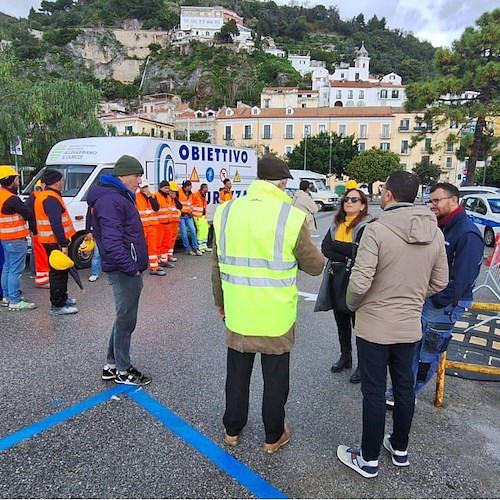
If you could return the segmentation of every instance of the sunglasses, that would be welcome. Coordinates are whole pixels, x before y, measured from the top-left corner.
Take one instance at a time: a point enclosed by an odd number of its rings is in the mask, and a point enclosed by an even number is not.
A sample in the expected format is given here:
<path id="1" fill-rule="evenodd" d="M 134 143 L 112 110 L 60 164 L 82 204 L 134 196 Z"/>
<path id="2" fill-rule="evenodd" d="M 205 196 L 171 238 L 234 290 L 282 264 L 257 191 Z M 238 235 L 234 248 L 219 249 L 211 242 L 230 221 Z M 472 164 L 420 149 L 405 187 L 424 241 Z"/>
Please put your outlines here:
<path id="1" fill-rule="evenodd" d="M 343 202 L 349 202 L 349 201 L 353 203 L 357 203 L 361 201 L 362 201 L 360 197 L 352 197 L 346 196 L 343 198 Z"/>

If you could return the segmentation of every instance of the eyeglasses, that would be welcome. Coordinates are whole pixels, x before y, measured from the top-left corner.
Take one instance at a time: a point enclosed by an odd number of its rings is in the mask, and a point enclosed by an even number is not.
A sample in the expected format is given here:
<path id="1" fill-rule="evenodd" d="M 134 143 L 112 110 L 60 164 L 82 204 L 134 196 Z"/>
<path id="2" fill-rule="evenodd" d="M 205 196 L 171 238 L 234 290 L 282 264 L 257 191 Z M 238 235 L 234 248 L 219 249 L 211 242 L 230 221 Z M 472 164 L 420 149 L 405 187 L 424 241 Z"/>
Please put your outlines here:
<path id="1" fill-rule="evenodd" d="M 447 196 L 449 197 L 445 197 L 439 198 L 431 199 L 425 203 L 428 205 L 435 205 L 439 204 L 442 200 L 449 199 L 453 198 L 451 197 L 453 196 Z"/>
<path id="2" fill-rule="evenodd" d="M 354 203 L 358 203 L 358 202 L 362 201 L 360 197 L 351 197 L 347 196 L 343 198 L 343 202 L 345 203 L 350 201 L 350 202 Z"/>

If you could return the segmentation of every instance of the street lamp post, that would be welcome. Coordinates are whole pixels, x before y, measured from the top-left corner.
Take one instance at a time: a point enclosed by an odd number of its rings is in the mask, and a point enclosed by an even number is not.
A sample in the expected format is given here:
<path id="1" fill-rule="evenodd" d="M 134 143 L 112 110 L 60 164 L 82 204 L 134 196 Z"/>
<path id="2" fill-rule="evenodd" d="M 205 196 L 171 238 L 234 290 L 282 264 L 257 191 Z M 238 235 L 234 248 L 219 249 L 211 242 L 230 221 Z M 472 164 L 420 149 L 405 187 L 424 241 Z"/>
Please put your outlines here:
<path id="1" fill-rule="evenodd" d="M 332 173 L 332 145 L 333 139 L 332 141 L 332 137 L 330 134 L 329 141 L 329 173 L 330 177 Z"/>
<path id="2" fill-rule="evenodd" d="M 307 133 L 304 138 L 304 153 L 303 166 L 303 170 L 306 170 L 307 162 Z"/>

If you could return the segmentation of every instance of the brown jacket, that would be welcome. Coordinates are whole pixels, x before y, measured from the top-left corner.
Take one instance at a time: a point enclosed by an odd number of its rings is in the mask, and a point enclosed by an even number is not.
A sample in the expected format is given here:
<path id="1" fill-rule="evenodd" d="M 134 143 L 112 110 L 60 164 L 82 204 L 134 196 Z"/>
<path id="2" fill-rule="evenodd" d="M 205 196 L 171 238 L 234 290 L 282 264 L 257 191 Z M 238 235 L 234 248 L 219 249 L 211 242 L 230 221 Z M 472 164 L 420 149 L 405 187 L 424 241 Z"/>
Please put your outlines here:
<path id="1" fill-rule="evenodd" d="M 313 200 L 309 194 L 299 189 L 294 195 L 292 202 L 293 205 L 301 210 L 306 213 L 306 220 L 309 230 L 312 231 L 316 229 L 316 223 L 314 215 L 319 211 L 318 207 Z"/>
<path id="2" fill-rule="evenodd" d="M 398 203 L 388 207 L 372 222 L 367 225 L 361 240 L 355 264 L 352 270 L 347 292 L 347 306 L 356 313 L 355 331 L 357 336 L 367 341 L 380 344 L 410 343 L 418 341 L 421 337 L 421 315 L 424 299 L 444 289 L 448 283 L 448 268 L 443 233 L 438 229 L 436 217 L 428 208 L 415 206 L 411 204 Z"/>
<path id="3" fill-rule="evenodd" d="M 295 324 L 287 333 L 279 337 L 270 337 L 246 336 L 238 334 L 226 329 L 226 339 L 227 347 L 242 352 L 257 352 L 278 355 L 292 350 L 295 340 Z M 313 243 L 305 221 L 301 230 L 294 250 L 294 254 L 298 264 L 299 269 L 311 275 L 317 275 L 321 274 L 325 262 L 323 256 Z M 215 306 L 218 308 L 223 308 L 224 304 L 219 265 L 217 255 L 217 245 L 214 234 L 212 261 L 212 284 Z"/>

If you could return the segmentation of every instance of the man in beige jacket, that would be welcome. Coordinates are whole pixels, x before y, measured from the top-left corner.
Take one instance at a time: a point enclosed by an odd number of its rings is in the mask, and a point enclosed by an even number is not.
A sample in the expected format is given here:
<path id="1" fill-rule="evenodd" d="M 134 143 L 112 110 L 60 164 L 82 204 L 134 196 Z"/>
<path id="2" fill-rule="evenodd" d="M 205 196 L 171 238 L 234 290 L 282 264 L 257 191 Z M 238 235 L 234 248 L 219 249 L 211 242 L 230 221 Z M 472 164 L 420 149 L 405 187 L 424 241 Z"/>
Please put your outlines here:
<path id="1" fill-rule="evenodd" d="M 425 207 L 420 207 L 413 204 L 419 185 L 418 177 L 408 172 L 398 171 L 388 177 L 381 191 L 381 206 L 383 211 L 373 222 L 368 224 L 362 237 L 347 291 L 347 306 L 356 313 L 356 336 L 363 397 L 363 429 L 361 450 L 339 445 L 336 453 L 340 461 L 366 478 L 378 476 L 378 458 L 382 443 L 391 456 L 393 463 L 398 466 L 409 466 L 407 449 L 415 402 L 412 365 L 415 348 L 422 335 L 420 321 L 424 299 L 445 288 L 448 282 L 448 268 L 443 235 L 438 227 L 436 217 Z M 387 366 L 393 383 L 395 402 L 393 418 L 393 433 L 384 436 L 385 420 L 385 397 Z"/>
<path id="2" fill-rule="evenodd" d="M 301 180 L 299 187 L 300 188 L 295 194 L 292 203 L 294 206 L 306 213 L 306 222 L 308 227 L 310 231 L 316 230 L 316 223 L 314 215 L 319 211 L 318 207 L 310 195 L 310 183 L 306 180 Z"/>

